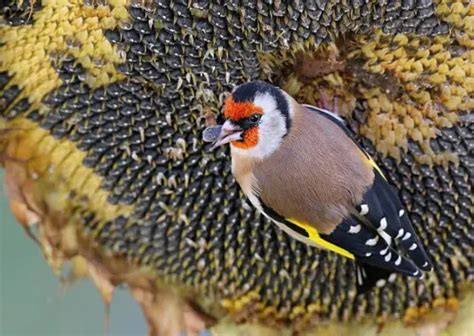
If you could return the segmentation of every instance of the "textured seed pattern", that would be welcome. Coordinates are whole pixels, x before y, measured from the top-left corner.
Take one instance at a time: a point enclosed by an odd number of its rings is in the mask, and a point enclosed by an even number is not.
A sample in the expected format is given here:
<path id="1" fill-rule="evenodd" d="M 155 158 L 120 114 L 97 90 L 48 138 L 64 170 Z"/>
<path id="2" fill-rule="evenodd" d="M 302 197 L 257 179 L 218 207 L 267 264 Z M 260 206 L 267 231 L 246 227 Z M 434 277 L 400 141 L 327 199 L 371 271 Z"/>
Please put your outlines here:
<path id="1" fill-rule="evenodd" d="M 416 29 L 408 24 L 397 32 L 385 27 L 377 29 L 373 35 L 357 35 L 354 41 L 348 42 L 346 38 L 338 39 L 335 43 L 316 49 L 295 47 L 273 53 L 260 53 L 260 57 L 266 78 L 272 78 L 293 95 L 304 101 L 315 104 L 321 98 L 321 93 L 327 91 L 327 100 L 337 96 L 342 111 L 352 112 L 356 98 L 362 98 L 368 101 L 368 119 L 359 132 L 375 144 L 377 151 L 399 160 L 402 152 L 406 152 L 409 140 L 415 141 L 423 150 L 417 159 L 422 164 L 457 162 L 457 158 L 449 153 L 434 153 L 430 143 L 440 129 L 450 127 L 457 122 L 458 115 L 474 109 L 474 60 L 472 51 L 474 38 L 474 16 L 468 3 L 441 1 L 436 8 L 417 1 L 419 15 L 438 13 L 443 20 L 450 23 L 450 32 L 446 31 L 446 26 L 434 26 L 437 22 L 432 15 Z M 415 6 L 415 2 L 394 2 L 393 7 L 406 9 Z M 430 38 L 421 32 L 428 28 Z M 387 20 L 391 22 L 392 15 L 388 14 Z M 414 15 L 400 14 L 401 18 Z M 418 17 L 412 22 L 421 22 Z"/>
<path id="2" fill-rule="evenodd" d="M 2 8 L 0 8 L 0 14 L 7 23 L 8 24 L 14 26 L 29 24 L 32 22 L 33 13 L 37 11 L 41 8 L 41 1 L 34 1 L 26 0 L 24 1 L 10 1 L 2 2 Z"/>
<path id="3" fill-rule="evenodd" d="M 101 179 L 109 204 L 132 206 L 131 215 L 101 217 L 79 205 L 71 207 L 81 219 L 82 229 L 103 248 L 139 264 L 150 266 L 165 283 L 193 288 L 203 296 L 216 298 L 231 311 L 248 311 L 242 317 L 296 322 L 311 315 L 343 319 L 373 315 L 400 315 L 410 306 L 427 306 L 436 298 L 455 295 L 460 285 L 472 277 L 472 205 L 472 156 L 474 126 L 469 114 L 472 100 L 463 98 L 463 92 L 472 94 L 472 81 L 458 82 L 463 73 L 471 80 L 473 73 L 467 64 L 453 65 L 443 58 L 438 63 L 448 67 L 450 97 L 462 97 L 458 105 L 445 100 L 437 114 L 448 121 L 434 124 L 439 134 L 432 133 L 431 123 L 420 142 L 412 133 L 392 142 L 388 123 L 371 124 L 384 114 L 398 131 L 405 123 L 396 110 L 411 98 L 418 104 L 412 113 L 428 98 L 418 97 L 392 73 L 378 70 L 389 64 L 404 66 L 402 62 L 421 61 L 419 95 L 441 95 L 437 89 L 420 85 L 439 73 L 431 68 L 431 58 L 422 53 L 396 63 L 383 63 L 407 44 L 426 40 L 428 50 L 461 45 L 448 59 L 472 60 L 472 52 L 466 50 L 472 41 L 472 6 L 408 0 L 383 2 L 350 1 L 337 3 L 326 0 L 282 2 L 193 1 L 189 6 L 187 1 L 125 1 L 49 1 L 18 29 L 12 22 L 0 29 L 0 114 L 11 121 L 26 117 L 61 141 L 72 141 L 86 156 L 76 164 L 90 167 Z M 355 298 L 354 264 L 334 254 L 309 248 L 293 240 L 247 208 L 231 174 L 227 148 L 212 151 L 200 140 L 206 112 L 218 112 L 226 93 L 236 84 L 261 77 L 271 77 L 304 102 L 319 101 L 318 84 L 326 88 L 330 97 L 341 96 L 351 124 L 398 189 L 423 242 L 435 262 L 435 270 L 423 283 L 399 277 L 394 282 Z M 295 63 L 300 53 L 326 53 L 329 60 L 304 79 L 280 69 Z M 338 55 L 337 36 L 356 34 L 349 49 L 352 53 Z M 447 34 L 450 28 L 459 30 L 461 24 L 467 33 L 459 37 Z M 423 126 L 428 114 L 422 114 L 410 129 Z M 380 83 L 386 90 L 368 88 L 366 82 Z M 399 104 L 394 100 L 402 93 L 407 100 Z M 321 74 L 325 83 L 313 80 Z M 345 80 L 346 71 L 355 78 Z M 434 159 L 438 156 L 448 156 L 448 160 Z M 371 130 L 389 135 L 373 135 Z M 431 159 L 419 160 L 424 154 Z"/>

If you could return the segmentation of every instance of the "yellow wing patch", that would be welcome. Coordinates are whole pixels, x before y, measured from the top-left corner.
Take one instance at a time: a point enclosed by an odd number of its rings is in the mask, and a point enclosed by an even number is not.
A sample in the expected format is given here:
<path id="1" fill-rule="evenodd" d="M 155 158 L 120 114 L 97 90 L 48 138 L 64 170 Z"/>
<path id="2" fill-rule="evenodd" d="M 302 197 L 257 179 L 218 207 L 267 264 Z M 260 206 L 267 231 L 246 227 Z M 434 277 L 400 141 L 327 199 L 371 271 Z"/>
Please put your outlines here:
<path id="1" fill-rule="evenodd" d="M 369 166 L 370 166 L 374 169 L 386 180 L 386 178 L 379 166 L 376 163 L 373 159 L 366 151 L 361 148 L 361 152 L 363 153 L 364 158 Z"/>
<path id="2" fill-rule="evenodd" d="M 368 157 L 368 161 L 371 166 L 380 173 L 381 176 L 385 179 L 386 179 L 385 176 L 378 165 L 375 162 L 372 157 L 371 157 L 367 155 Z"/>
<path id="3" fill-rule="evenodd" d="M 297 226 L 306 231 L 308 235 L 308 239 L 317 245 L 325 249 L 332 251 L 345 257 L 351 259 L 355 259 L 354 255 L 348 251 L 344 249 L 321 238 L 317 230 L 313 227 L 305 223 L 302 223 L 294 219 L 287 219 L 287 220 Z"/>

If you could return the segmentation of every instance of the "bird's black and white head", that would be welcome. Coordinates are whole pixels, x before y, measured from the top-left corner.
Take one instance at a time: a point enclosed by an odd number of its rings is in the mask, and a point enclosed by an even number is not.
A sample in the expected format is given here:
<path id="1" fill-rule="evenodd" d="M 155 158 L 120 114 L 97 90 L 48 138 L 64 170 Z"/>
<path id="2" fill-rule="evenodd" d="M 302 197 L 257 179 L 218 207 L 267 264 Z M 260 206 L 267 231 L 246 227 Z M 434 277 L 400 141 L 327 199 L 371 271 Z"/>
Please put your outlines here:
<path id="1" fill-rule="evenodd" d="M 224 108 L 224 114 L 225 120 L 224 124 L 207 131 L 209 135 L 204 134 L 205 140 L 214 141 L 216 147 L 230 142 L 233 153 L 263 159 L 276 150 L 290 130 L 292 118 L 292 104 L 290 104 L 290 97 L 282 90 L 270 84 L 260 81 L 254 81 L 237 87 L 227 99 Z"/>

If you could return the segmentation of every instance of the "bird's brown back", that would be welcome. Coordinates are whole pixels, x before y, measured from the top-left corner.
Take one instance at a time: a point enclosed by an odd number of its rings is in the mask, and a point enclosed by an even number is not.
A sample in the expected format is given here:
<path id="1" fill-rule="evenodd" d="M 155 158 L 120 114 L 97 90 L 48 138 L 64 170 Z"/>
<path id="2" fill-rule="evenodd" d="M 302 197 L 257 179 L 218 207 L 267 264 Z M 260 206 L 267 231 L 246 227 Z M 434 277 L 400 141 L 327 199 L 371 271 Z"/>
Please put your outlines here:
<path id="1" fill-rule="evenodd" d="M 363 194 L 372 182 L 374 175 L 370 166 L 361 151 L 345 133 L 341 128 L 326 118 L 299 105 L 295 104 L 295 114 L 290 132 L 284 139 L 279 149 L 263 161 L 256 162 L 253 170 L 263 202 L 284 217 L 295 219 L 316 227 L 319 232 L 328 233 L 361 201 Z"/>

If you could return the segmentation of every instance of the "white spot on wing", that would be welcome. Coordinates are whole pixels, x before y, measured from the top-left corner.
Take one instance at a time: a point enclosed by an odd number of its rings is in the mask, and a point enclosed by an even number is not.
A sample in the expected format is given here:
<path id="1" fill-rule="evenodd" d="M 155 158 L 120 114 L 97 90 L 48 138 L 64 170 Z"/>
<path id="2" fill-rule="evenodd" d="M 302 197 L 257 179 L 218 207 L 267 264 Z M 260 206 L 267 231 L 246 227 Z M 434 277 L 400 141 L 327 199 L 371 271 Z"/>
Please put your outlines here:
<path id="1" fill-rule="evenodd" d="M 404 232 L 404 229 L 402 228 L 400 228 L 398 232 L 396 237 L 394 238 L 397 239 L 398 239 L 403 236 Z"/>
<path id="2" fill-rule="evenodd" d="M 369 212 L 369 208 L 367 204 L 361 204 L 360 209 L 361 207 L 360 214 L 360 215 L 364 216 L 365 215 Z"/>
<path id="3" fill-rule="evenodd" d="M 402 209 L 400 209 L 399 212 L 399 217 L 402 217 L 404 215 L 405 211 Z"/>
<path id="4" fill-rule="evenodd" d="M 373 254 L 369 252 L 368 252 L 366 254 L 365 252 L 365 257 L 369 257 Z"/>
<path id="5" fill-rule="evenodd" d="M 384 231 L 379 231 L 379 233 L 389 246 L 390 245 L 391 245 L 392 238 Z"/>
<path id="6" fill-rule="evenodd" d="M 360 232 L 361 228 L 361 225 L 359 224 L 355 226 L 350 226 L 350 228 L 348 232 L 354 234 L 355 234 L 359 232 Z"/>
<path id="7" fill-rule="evenodd" d="M 428 266 L 428 262 L 426 262 L 421 266 L 423 267 L 427 267 Z"/>
<path id="8" fill-rule="evenodd" d="M 399 255 L 397 259 L 395 261 L 395 265 L 398 266 L 401 264 L 402 257 Z"/>
<path id="9" fill-rule="evenodd" d="M 380 221 L 380 225 L 378 229 L 376 229 L 382 231 L 385 230 L 387 227 L 387 221 L 385 217 L 383 217 Z"/>
<path id="10" fill-rule="evenodd" d="M 391 246 L 387 246 L 386 248 L 380 251 L 380 255 L 382 255 L 382 256 L 386 254 L 388 251 L 390 247 Z"/>
<path id="11" fill-rule="evenodd" d="M 385 261 L 388 262 L 391 260 L 391 256 L 392 254 L 390 251 L 384 258 Z"/>
<path id="12" fill-rule="evenodd" d="M 407 240 L 411 237 L 411 233 L 410 232 L 406 232 L 402 239 L 403 240 Z"/>
<path id="13" fill-rule="evenodd" d="M 417 244 L 415 243 L 413 243 L 409 248 L 409 250 L 415 250 L 417 248 Z"/>
<path id="14" fill-rule="evenodd" d="M 368 239 L 365 243 L 366 245 L 371 246 L 375 246 L 377 244 L 379 237 L 380 236 L 375 236 L 374 238 L 370 239 Z"/>

